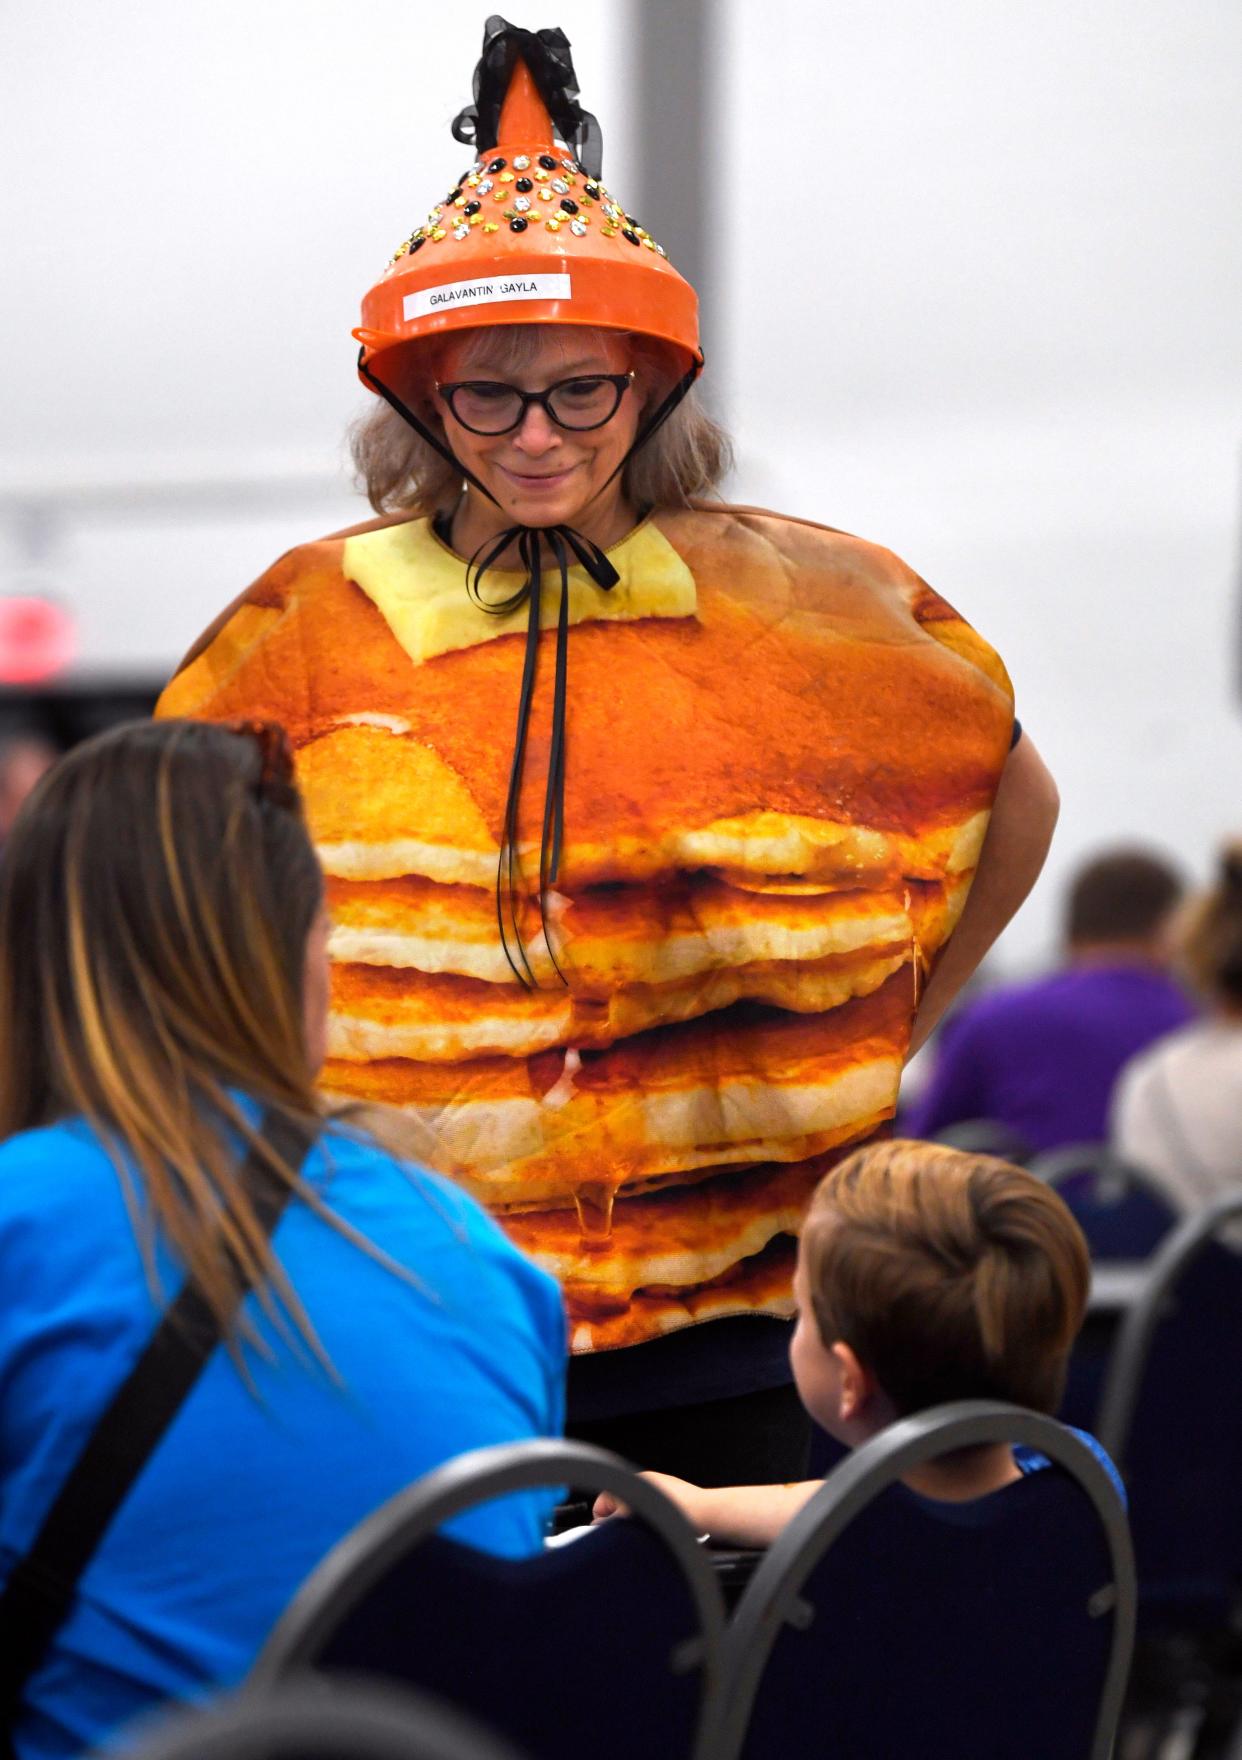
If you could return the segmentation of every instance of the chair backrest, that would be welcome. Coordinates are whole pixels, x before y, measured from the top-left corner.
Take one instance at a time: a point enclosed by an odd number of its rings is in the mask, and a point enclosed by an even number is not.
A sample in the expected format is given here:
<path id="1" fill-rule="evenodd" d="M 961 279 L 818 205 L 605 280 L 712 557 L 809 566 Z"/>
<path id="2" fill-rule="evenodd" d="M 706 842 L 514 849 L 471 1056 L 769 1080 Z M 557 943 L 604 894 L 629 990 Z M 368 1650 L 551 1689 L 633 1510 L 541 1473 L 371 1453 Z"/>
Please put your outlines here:
<path id="1" fill-rule="evenodd" d="M 896 1755 L 968 1755 L 980 1760 L 1105 1760 L 1110 1753 L 1133 1645 L 1136 1589 L 1123 1501 L 1106 1469 L 1074 1432 L 1042 1416 L 993 1402 L 958 1402 L 898 1422 L 846 1459 L 769 1550 L 738 1605 L 726 1639 L 727 1697 L 714 1751 L 719 1760 L 767 1760 L 801 1751 L 879 1760 Z M 915 1466 L 953 1449 L 998 1442 L 1027 1445 L 1054 1463 L 991 1495 L 963 1504 L 932 1502 L 895 1483 Z"/>
<path id="2" fill-rule="evenodd" d="M 314 1680 L 280 1687 L 265 1695 L 249 1694 L 221 1701 L 203 1710 L 178 1713 L 126 1750 L 132 1760 L 523 1760 L 518 1751 L 458 1713 L 418 1695 L 368 1683 L 333 1684 L 330 1691 Z"/>
<path id="3" fill-rule="evenodd" d="M 475 1451 L 448 1463 L 389 1501 L 334 1548 L 303 1586 L 271 1634 L 249 1678 L 256 1688 L 302 1671 L 365 1673 L 398 1679 L 451 1699 L 545 1760 L 632 1760 L 635 1753 L 704 1757 L 719 1688 L 724 1619 L 721 1591 L 692 1531 L 676 1507 L 618 1458 L 586 1444 L 535 1441 Z M 436 1533 L 453 1516 L 509 1493 L 547 1485 L 616 1493 L 633 1511 L 531 1559 L 498 1559 Z"/>
<path id="4" fill-rule="evenodd" d="M 1078 1221 L 1094 1259 L 1133 1261 L 1147 1258 L 1177 1225 L 1178 1212 L 1144 1169 L 1120 1157 L 1105 1143 L 1082 1143 L 1050 1151 L 1031 1160 L 1029 1170 L 1056 1189 Z"/>
<path id="5" fill-rule="evenodd" d="M 1242 1254 L 1236 1246 L 1236 1228 L 1242 1213 L 1242 1192 L 1222 1199 L 1186 1220 L 1154 1258 L 1141 1294 L 1124 1319 L 1113 1353 L 1102 1400 L 1099 1433 L 1127 1481 L 1139 1579 L 1140 1622 L 1145 1626 L 1219 1624 L 1237 1598 L 1242 1582 L 1242 1311 Z"/>
<path id="6" fill-rule="evenodd" d="M 935 1134 L 934 1141 L 960 1150 L 967 1153 L 988 1154 L 1018 1165 L 1026 1165 L 1033 1152 L 1031 1145 L 1014 1129 L 1000 1121 L 987 1118 L 977 1118 L 955 1122 L 944 1127 Z"/>

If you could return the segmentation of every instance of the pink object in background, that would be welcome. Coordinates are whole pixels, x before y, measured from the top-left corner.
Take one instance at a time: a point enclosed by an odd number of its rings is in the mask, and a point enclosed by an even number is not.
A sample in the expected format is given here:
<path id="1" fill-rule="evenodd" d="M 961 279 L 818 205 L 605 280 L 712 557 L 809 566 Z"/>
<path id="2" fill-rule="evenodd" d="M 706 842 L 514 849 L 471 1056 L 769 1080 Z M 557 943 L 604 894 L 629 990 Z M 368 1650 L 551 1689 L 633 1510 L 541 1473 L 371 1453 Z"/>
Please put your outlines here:
<path id="1" fill-rule="evenodd" d="M 70 612 L 55 602 L 38 596 L 14 595 L 0 598 L 0 685 L 22 685 L 43 681 L 64 671 L 74 656 L 76 649 L 76 628 Z"/>

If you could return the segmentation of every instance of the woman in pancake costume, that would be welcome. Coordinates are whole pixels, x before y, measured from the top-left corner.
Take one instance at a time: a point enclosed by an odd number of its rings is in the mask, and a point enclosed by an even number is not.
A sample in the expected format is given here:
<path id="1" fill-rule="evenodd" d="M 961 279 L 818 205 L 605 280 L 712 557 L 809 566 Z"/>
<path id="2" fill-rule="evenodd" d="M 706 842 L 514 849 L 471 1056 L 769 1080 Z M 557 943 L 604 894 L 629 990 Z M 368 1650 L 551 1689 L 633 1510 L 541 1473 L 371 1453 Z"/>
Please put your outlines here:
<path id="1" fill-rule="evenodd" d="M 572 1344 L 570 1429 L 648 1465 L 707 1482 L 791 1478 L 804 1470 L 807 1437 L 786 1362 L 795 1234 L 809 1193 L 832 1160 L 880 1128 L 894 1111 L 903 1061 L 1022 900 L 1039 870 L 1055 818 L 1056 793 L 1028 738 L 1014 739 L 1011 686 L 996 655 L 939 596 L 889 552 L 830 528 L 708 499 L 728 450 L 689 392 L 701 368 L 695 292 L 600 180 L 598 126 L 581 108 L 563 33 L 522 31 L 490 19 L 472 107 L 453 126 L 477 154 L 364 299 L 359 372 L 380 403 L 358 442 L 378 520 L 289 552 L 219 618 L 162 696 L 161 714 L 280 719 L 293 739 L 309 819 L 328 878 L 335 979 L 327 1085 L 342 1096 L 393 1109 L 382 1128 L 470 1189 L 565 1287 Z"/>

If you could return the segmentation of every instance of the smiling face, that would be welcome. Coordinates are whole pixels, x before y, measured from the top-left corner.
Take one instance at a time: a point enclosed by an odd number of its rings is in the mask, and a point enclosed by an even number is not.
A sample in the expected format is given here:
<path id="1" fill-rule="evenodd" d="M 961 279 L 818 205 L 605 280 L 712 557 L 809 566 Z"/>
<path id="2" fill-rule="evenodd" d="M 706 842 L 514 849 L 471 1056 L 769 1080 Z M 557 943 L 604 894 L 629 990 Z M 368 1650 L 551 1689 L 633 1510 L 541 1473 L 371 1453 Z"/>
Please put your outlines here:
<path id="1" fill-rule="evenodd" d="M 477 435 L 457 421 L 438 391 L 434 393 L 434 407 L 453 453 L 496 498 L 496 526 L 514 523 L 543 527 L 564 522 L 592 532 L 623 524 L 626 509 L 619 467 L 633 444 L 642 414 L 642 394 L 636 382 L 622 395 L 615 414 L 602 427 L 575 431 L 557 425 L 542 406 L 528 405 L 519 426 L 501 435 Z M 529 391 L 542 391 L 565 380 L 626 373 L 632 368 L 628 340 L 612 333 L 571 326 L 526 326 L 520 337 L 497 330 L 465 332 L 447 338 L 438 353 L 435 376 L 439 383 L 473 382 L 514 385 Z"/>

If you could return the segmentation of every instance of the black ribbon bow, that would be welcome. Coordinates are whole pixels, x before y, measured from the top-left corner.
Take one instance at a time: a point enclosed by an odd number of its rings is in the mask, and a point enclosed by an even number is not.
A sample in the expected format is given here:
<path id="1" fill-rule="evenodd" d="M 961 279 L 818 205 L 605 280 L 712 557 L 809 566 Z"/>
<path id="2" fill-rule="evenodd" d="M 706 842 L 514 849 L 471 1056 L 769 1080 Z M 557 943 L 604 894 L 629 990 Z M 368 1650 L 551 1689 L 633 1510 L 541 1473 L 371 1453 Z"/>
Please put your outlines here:
<path id="1" fill-rule="evenodd" d="M 491 15 L 485 25 L 483 49 L 473 77 L 474 104 L 461 109 L 451 126 L 454 138 L 483 155 L 497 144 L 501 109 L 518 59 L 525 61 L 560 139 L 570 148 L 588 176 L 598 180 L 602 171 L 602 134 L 597 119 L 578 103 L 579 90 L 567 37 L 558 27 L 532 32 L 509 24 L 501 15 Z"/>

